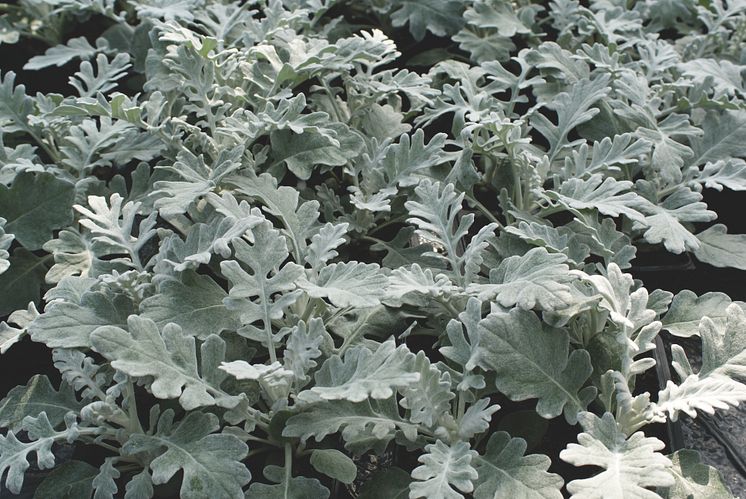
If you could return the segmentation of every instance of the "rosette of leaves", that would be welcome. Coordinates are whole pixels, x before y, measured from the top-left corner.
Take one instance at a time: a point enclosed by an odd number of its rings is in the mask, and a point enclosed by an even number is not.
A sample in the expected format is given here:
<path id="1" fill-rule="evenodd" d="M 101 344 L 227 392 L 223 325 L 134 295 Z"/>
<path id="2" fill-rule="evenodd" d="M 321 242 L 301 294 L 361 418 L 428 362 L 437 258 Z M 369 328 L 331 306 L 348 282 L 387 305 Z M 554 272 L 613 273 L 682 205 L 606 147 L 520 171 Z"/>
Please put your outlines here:
<path id="1" fill-rule="evenodd" d="M 67 71 L 70 85 L 47 94 L 27 90 L 22 77 L 0 66 L 0 353 L 8 360 L 20 340 L 48 346 L 61 382 L 40 373 L 8 392 L 0 403 L 0 490 L 27 492 L 31 467 L 45 473 L 35 497 L 324 498 L 352 492 L 363 497 L 455 498 L 664 497 L 728 497 L 723 480 L 690 449 L 664 456 L 662 441 L 645 433 L 649 424 L 728 409 L 745 400 L 746 305 L 719 293 L 650 291 L 626 272 L 641 245 L 694 255 L 701 262 L 744 269 L 745 236 L 729 233 L 703 201 L 702 189 L 746 189 L 746 115 L 743 56 L 744 8 L 737 2 L 580 3 L 562 0 L 546 4 L 492 0 L 361 1 L 277 0 L 251 2 L 200 0 L 34 0 L 0 6 L 0 44 L 15 44 L 29 37 L 49 47 L 23 61 L 25 71 Z M 704 363 L 695 370 L 680 347 L 672 346 L 674 378 L 653 397 L 638 381 L 656 365 L 651 353 L 663 328 L 675 337 L 701 338 Z M 578 477 L 560 477 L 540 447 L 542 421 L 557 419 L 578 433 L 557 458 L 578 467 Z M 531 435 L 509 426 L 513 402 L 534 409 Z M 394 458 L 370 478 L 358 470 L 365 459 L 386 454 Z M 79 457 L 95 446 L 99 460 L 66 459 L 57 449 L 72 445 Z"/>

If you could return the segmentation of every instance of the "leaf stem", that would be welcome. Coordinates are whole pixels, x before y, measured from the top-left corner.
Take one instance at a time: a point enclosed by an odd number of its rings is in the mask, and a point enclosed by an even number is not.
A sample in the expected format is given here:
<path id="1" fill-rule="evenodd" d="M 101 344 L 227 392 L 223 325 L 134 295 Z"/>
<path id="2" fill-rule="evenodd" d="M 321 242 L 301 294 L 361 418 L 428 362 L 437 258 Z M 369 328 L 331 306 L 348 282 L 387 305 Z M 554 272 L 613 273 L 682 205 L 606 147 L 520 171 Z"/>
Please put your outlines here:
<path id="1" fill-rule="evenodd" d="M 474 204 L 485 217 L 492 222 L 497 224 L 499 228 L 503 228 L 503 224 L 498 220 L 492 212 L 488 209 L 478 200 L 473 196 L 467 193 L 466 198 L 470 203 Z"/>
<path id="2" fill-rule="evenodd" d="M 284 497 L 288 497 L 289 485 L 290 481 L 292 477 L 292 447 L 290 443 L 285 443 L 285 465 L 284 492 Z"/>
<path id="3" fill-rule="evenodd" d="M 126 429 L 132 433 L 145 433 L 140 422 L 138 414 L 134 388 L 132 380 L 128 379 L 125 389 L 127 405 L 127 411 L 129 418 L 129 428 Z"/>

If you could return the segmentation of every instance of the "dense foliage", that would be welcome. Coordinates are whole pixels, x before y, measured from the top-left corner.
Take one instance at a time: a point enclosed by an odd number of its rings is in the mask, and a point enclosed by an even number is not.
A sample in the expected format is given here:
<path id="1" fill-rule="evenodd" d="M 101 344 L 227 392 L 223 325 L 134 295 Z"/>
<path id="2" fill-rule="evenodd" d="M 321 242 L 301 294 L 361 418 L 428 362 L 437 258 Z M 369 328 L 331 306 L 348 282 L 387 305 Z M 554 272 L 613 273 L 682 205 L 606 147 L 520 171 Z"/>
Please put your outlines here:
<path id="1" fill-rule="evenodd" d="M 746 306 L 721 293 L 648 291 L 627 272 L 638 251 L 655 247 L 711 264 L 746 269 L 746 236 L 731 235 L 702 200 L 703 188 L 746 190 L 746 4 L 741 0 L 553 0 L 547 4 L 499 0 L 282 0 L 225 2 L 206 0 L 25 0 L 0 6 L 0 42 L 44 41 L 49 49 L 27 60 L 24 70 L 75 72 L 58 92 L 28 95 L 12 71 L 0 74 L 0 291 L 2 362 L 24 336 L 50 347 L 62 384 L 38 374 L 0 402 L 0 475 L 2 486 L 18 494 L 30 464 L 52 471 L 36 491 L 38 497 L 146 498 L 177 493 L 184 498 L 320 498 L 354 492 L 368 497 L 455 498 L 561 498 L 564 490 L 576 498 L 729 497 L 722 479 L 690 450 L 664 455 L 664 441 L 645 433 L 650 424 L 728 408 L 746 399 Z M 557 457 L 578 469 L 574 478 L 550 472 L 550 457 L 527 453 L 527 440 L 497 429 L 500 406 L 530 399 L 539 420 L 562 418 L 579 433 Z M 639 388 L 641 377 L 652 370 L 662 328 L 677 337 L 701 337 L 704 362 L 695 370 L 680 346 L 671 347 L 675 380 L 653 395 Z M 395 455 L 359 490 L 360 455 Z M 74 442 L 78 458 L 58 462 L 54 449 Z M 86 461 L 82 449 L 101 448 Z"/>

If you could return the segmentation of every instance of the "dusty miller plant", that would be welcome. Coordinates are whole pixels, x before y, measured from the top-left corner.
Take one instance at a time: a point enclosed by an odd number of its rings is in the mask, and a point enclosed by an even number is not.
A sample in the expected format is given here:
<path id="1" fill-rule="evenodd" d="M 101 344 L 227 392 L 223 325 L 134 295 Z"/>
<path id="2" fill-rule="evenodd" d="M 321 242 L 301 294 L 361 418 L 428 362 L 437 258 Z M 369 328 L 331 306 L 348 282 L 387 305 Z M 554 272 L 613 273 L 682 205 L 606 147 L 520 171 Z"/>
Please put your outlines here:
<path id="1" fill-rule="evenodd" d="M 0 401 L 0 475 L 2 487 L 18 494 L 30 463 L 49 472 L 36 497 L 150 498 L 170 483 L 182 498 L 321 498 L 338 495 L 356 480 L 358 456 L 388 452 L 410 457 L 382 469 L 362 490 L 369 497 L 450 498 L 561 498 L 563 489 L 576 498 L 729 497 L 722 479 L 690 450 L 664 455 L 664 442 L 645 433 L 649 424 L 726 409 L 746 399 L 746 306 L 718 293 L 649 291 L 627 273 L 639 247 L 654 246 L 717 266 L 746 267 L 746 240 L 729 233 L 702 200 L 702 188 L 746 190 L 746 50 L 746 3 L 737 0 L 555 1 L 544 4 L 495 0 L 285 0 L 230 2 L 206 0 L 25 0 L 1 6 L 0 40 L 8 45 L 34 39 L 50 46 L 23 66 L 28 71 L 80 65 L 60 92 L 28 95 L 12 71 L 0 74 L 0 274 L 3 362 L 25 336 L 50 348 L 62 384 L 38 374 Z M 549 471 L 550 457 L 526 453 L 527 441 L 495 429 L 499 400 L 531 401 L 541 419 L 562 418 L 579 433 L 558 458 L 581 469 L 572 481 Z M 675 379 L 654 395 L 638 389 L 636 381 L 655 366 L 656 338 L 663 328 L 676 337 L 701 338 L 704 362 L 695 370 L 680 347 L 671 347 Z M 101 448 L 99 461 L 56 461 L 55 449 L 62 443 Z M 99 37 L 70 37 L 73 27 L 101 26 Z M 450 42 L 443 49 L 427 46 L 434 39 Z"/>

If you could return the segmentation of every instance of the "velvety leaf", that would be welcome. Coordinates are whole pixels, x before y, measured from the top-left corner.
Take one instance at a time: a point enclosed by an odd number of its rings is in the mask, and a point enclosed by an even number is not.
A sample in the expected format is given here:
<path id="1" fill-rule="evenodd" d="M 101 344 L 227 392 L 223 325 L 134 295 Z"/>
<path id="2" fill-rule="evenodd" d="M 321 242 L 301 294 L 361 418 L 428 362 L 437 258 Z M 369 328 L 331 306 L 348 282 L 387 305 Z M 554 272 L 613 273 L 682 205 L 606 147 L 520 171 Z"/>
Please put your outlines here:
<path id="1" fill-rule="evenodd" d="M 450 412 L 450 401 L 456 396 L 451 390 L 451 381 L 449 373 L 443 373 L 435 366 L 431 364 L 424 352 L 420 351 L 415 358 L 414 368 L 419 374 L 419 382 L 402 390 L 403 397 L 399 404 L 410 411 L 409 419 L 415 423 L 419 423 L 432 427 L 444 413 Z"/>
<path id="2" fill-rule="evenodd" d="M 16 73 L 8 71 L 3 79 L 0 73 L 0 120 L 3 124 L 3 133 L 7 134 L 18 131 L 23 131 L 29 128 L 27 117 L 32 111 L 34 106 L 33 99 L 27 96 L 24 85 L 14 85 Z"/>
<path id="3" fill-rule="evenodd" d="M 587 210 L 594 209 L 605 215 L 613 217 L 624 215 L 631 220 L 643 223 L 645 217 L 642 211 L 649 207 L 650 203 L 634 192 L 629 192 L 632 186 L 630 181 L 618 181 L 611 177 L 604 178 L 601 174 L 593 174 L 588 179 L 573 178 L 566 180 L 557 191 L 547 191 L 543 193 L 544 196 L 560 205 L 572 210 Z"/>
<path id="4" fill-rule="evenodd" d="M 740 402 L 746 401 L 746 385 L 719 374 L 711 374 L 701 378 L 696 374 L 691 374 L 678 385 L 669 380 L 664 390 L 660 391 L 658 398 L 658 402 L 654 404 L 653 410 L 655 414 L 665 415 L 672 421 L 677 421 L 679 413 L 683 412 L 691 418 L 696 418 L 698 411 L 711 415 L 714 414 L 716 409 L 724 410 L 738 406 Z"/>
<path id="5" fill-rule="evenodd" d="M 279 466 L 269 465 L 264 468 L 264 475 L 272 484 L 264 484 L 256 481 L 252 483 L 245 495 L 246 499 L 305 499 L 310 498 L 327 499 L 330 494 L 329 490 L 316 479 L 299 476 L 286 476 L 285 470 Z"/>
<path id="6" fill-rule="evenodd" d="M 358 496 L 359 499 L 376 499 L 380 497 L 384 497 L 392 499 L 408 499 L 411 479 L 409 474 L 401 469 L 396 467 L 391 467 L 377 472 L 367 481 L 363 485 Z"/>
<path id="7" fill-rule="evenodd" d="M 377 400 L 369 399 L 358 403 L 342 400 L 318 402 L 303 408 L 300 413 L 289 418 L 282 433 L 286 437 L 298 437 L 304 442 L 311 437 L 320 442 L 328 435 L 340 432 L 346 448 L 358 454 L 370 449 L 383 451 L 399 430 L 410 440 L 415 440 L 417 435 L 417 425 L 402 419 L 399 414 L 396 400 L 392 398 L 387 400 Z"/>
<path id="8" fill-rule="evenodd" d="M 583 386 L 592 372 L 589 354 L 583 350 L 569 351 L 569 338 L 566 332 L 543 325 L 535 313 L 514 308 L 508 313 L 494 313 L 489 315 L 478 324 L 482 332 L 479 347 L 481 351 L 480 364 L 495 372 L 495 382 L 498 389 L 514 401 L 539 398 L 536 409 L 541 416 L 550 419 L 563 413 L 568 422 L 575 423 L 577 414 L 585 409 L 595 396 L 595 388 Z"/>
<path id="9" fill-rule="evenodd" d="M 653 499 L 656 495 L 646 487 L 666 487 L 674 485 L 675 481 L 670 470 L 672 466 L 671 461 L 658 451 L 665 447 L 665 443 L 654 437 L 647 437 L 641 432 L 637 432 L 628 437 L 621 432 L 611 413 L 606 413 L 600 418 L 591 413 L 584 412 L 578 417 L 584 432 L 578 435 L 578 444 L 571 443 L 560 454 L 561 459 L 575 466 L 597 466 L 605 470 L 590 478 L 573 480 L 566 485 L 573 497 L 582 498 L 602 497 L 612 499 L 643 498 Z"/>
<path id="10" fill-rule="evenodd" d="M 34 341 L 45 343 L 50 348 L 64 348 L 91 347 L 91 333 L 101 326 L 123 327 L 126 323 L 127 316 L 134 311 L 132 302 L 129 298 L 123 295 L 108 296 L 101 292 L 91 291 L 83 295 L 80 304 L 63 301 L 51 304 L 46 310 L 29 325 L 29 333 Z"/>
<path id="11" fill-rule="evenodd" d="M 0 217 L 0 275 L 4 272 L 9 268 L 10 264 L 8 260 L 9 254 L 7 250 L 10 248 L 11 244 L 15 237 L 13 234 L 7 234 L 4 227 L 6 222 L 7 222 L 4 218 Z"/>
<path id="12" fill-rule="evenodd" d="M 72 60 L 78 58 L 86 60 L 96 54 L 101 49 L 91 46 L 85 37 L 70 38 L 65 45 L 58 45 L 47 49 L 44 55 L 38 55 L 31 58 L 24 66 L 24 70 L 36 70 L 51 66 L 62 66 Z"/>
<path id="13" fill-rule="evenodd" d="M 424 38 L 426 30 L 437 36 L 451 35 L 458 31 L 463 23 L 461 15 L 462 11 L 462 3 L 451 0 L 427 0 L 423 1 L 399 0 L 395 4 L 399 8 L 392 13 L 391 18 L 394 26 L 409 25 L 409 29 L 415 39 L 419 41 Z"/>
<path id="14" fill-rule="evenodd" d="M 695 293 L 689 290 L 683 290 L 674 297 L 669 309 L 662 319 L 663 327 L 675 336 L 684 337 L 699 335 L 699 325 L 702 317 L 706 316 L 719 327 L 724 326 L 726 321 L 726 309 L 732 302 L 726 294 L 718 292 L 709 292 L 698 297 Z"/>
<path id="15" fill-rule="evenodd" d="M 396 346 L 392 338 L 382 343 L 374 352 L 364 347 L 354 347 L 346 351 L 343 357 L 335 355 L 328 359 L 316 373 L 314 386 L 297 396 L 302 400 L 314 401 L 319 399 L 330 400 L 348 400 L 354 402 L 361 402 L 367 398 L 378 399 L 388 399 L 394 394 L 394 390 L 409 387 L 420 380 L 420 374 L 414 371 L 414 356 L 405 345 Z"/>
<path id="16" fill-rule="evenodd" d="M 742 270 L 746 270 L 746 235 L 738 234 L 727 234 L 727 227 L 722 224 L 716 224 L 697 234 L 696 236 L 699 241 L 699 247 L 694 250 L 694 255 L 702 262 L 718 267 L 725 267 L 736 268 Z"/>
<path id="17" fill-rule="evenodd" d="M 528 310 L 538 306 L 543 309 L 550 310 L 563 308 L 573 301 L 568 284 L 577 278 L 570 274 L 565 255 L 556 253 L 550 254 L 543 248 L 533 248 L 522 256 L 511 256 L 502 261 L 498 267 L 490 272 L 490 284 L 475 284 L 468 287 L 467 293 L 474 294 L 482 300 L 493 298 L 506 308 L 516 306 Z"/>
<path id="18" fill-rule="evenodd" d="M 475 482 L 476 488 L 473 495 L 477 499 L 485 499 L 501 497 L 519 497 L 529 499 L 558 499 L 562 498 L 561 488 L 564 482 L 557 474 L 546 472 L 551 462 L 547 456 L 537 454 L 525 455 L 526 447 L 526 441 L 520 438 L 511 438 L 509 434 L 501 431 L 493 434 L 490 438 L 483 456 L 479 456 L 474 459 L 474 466 L 478 474 L 478 478 Z"/>
<path id="19" fill-rule="evenodd" d="M 225 258 L 229 257 L 231 252 L 229 244 L 233 239 L 241 237 L 252 227 L 263 221 L 256 208 L 253 213 L 232 213 L 213 223 L 206 224 L 198 223 L 191 227 L 183 240 L 179 236 L 174 235 L 165 240 L 162 244 L 155 270 L 161 273 L 171 266 L 175 272 L 182 272 L 188 269 L 196 270 L 200 264 L 208 264 L 213 254 L 217 254 Z M 234 218 L 234 215 L 239 215 L 240 219 Z"/>
<path id="20" fill-rule="evenodd" d="M 347 233 L 349 225 L 348 223 L 333 224 L 327 223 L 318 230 L 320 231 L 311 238 L 311 242 L 308 248 L 308 256 L 306 256 L 306 260 L 315 270 L 323 264 L 334 258 L 339 254 L 335 249 L 346 242 L 343 236 Z"/>
<path id="21" fill-rule="evenodd" d="M 4 273 L 0 274 L 0 315 L 7 315 L 16 310 L 26 308 L 30 302 L 40 304 L 41 291 L 47 269 L 44 259 L 37 256 L 21 247 L 15 249 L 9 259 L 9 267 Z"/>
<path id="22" fill-rule="evenodd" d="M 289 237 L 291 244 L 291 250 L 297 262 L 303 262 L 306 253 L 307 239 L 311 237 L 319 215 L 319 201 L 305 201 L 299 204 L 300 200 L 298 191 L 288 186 L 278 186 L 275 178 L 266 173 L 258 176 L 243 175 L 230 177 L 227 182 L 235 186 L 241 193 L 261 201 L 266 211 L 280 219 L 284 228 L 283 232 Z"/>
<path id="23" fill-rule="evenodd" d="M 274 340 L 267 335 L 271 328 L 271 320 L 282 318 L 283 309 L 293 303 L 298 297 L 299 291 L 294 291 L 298 280 L 303 274 L 303 268 L 291 262 L 282 265 L 288 256 L 288 251 L 284 240 L 268 222 L 264 222 L 253 229 L 254 244 L 250 245 L 239 238 L 233 242 L 236 260 L 221 261 L 221 270 L 231 283 L 229 296 L 223 300 L 227 308 L 240 314 L 240 318 L 250 338 L 263 342 L 269 347 Z M 263 321 L 263 328 L 259 329 L 250 325 L 258 321 Z M 253 272 L 249 274 L 239 262 L 240 261 Z"/>
<path id="24" fill-rule="evenodd" d="M 699 166 L 711 162 L 746 156 L 743 150 L 743 145 L 746 141 L 746 111 L 741 110 L 727 110 L 720 113 L 712 111 L 706 115 L 702 127 L 705 134 L 701 137 L 692 138 L 692 148 L 694 152 L 693 164 Z"/>
<path id="25" fill-rule="evenodd" d="M 152 320 L 133 315 L 128 318 L 126 330 L 113 326 L 101 326 L 90 336 L 93 349 L 111 361 L 112 367 L 136 378 L 150 377 L 149 387 L 154 396 L 161 399 L 178 398 L 182 406 L 188 410 L 203 406 L 217 405 L 232 408 L 239 403 L 238 397 L 229 396 L 220 390 L 219 385 L 226 375 L 217 369 L 225 354 L 225 342 L 216 336 L 210 336 L 200 347 L 200 362 L 198 362 L 195 338 L 185 335 L 178 325 L 170 323 L 163 327 L 162 333 Z"/>
<path id="26" fill-rule="evenodd" d="M 173 412 L 169 410 L 162 415 L 155 434 L 133 434 L 123 447 L 123 453 L 128 456 L 146 452 L 153 453 L 157 456 L 150 462 L 149 467 L 152 473 L 152 482 L 157 485 L 166 483 L 179 471 L 184 472 L 179 495 L 185 499 L 196 499 L 205 497 L 244 498 L 242 487 L 250 481 L 251 475 L 247 467 L 241 462 L 248 454 L 248 447 L 235 436 L 215 433 L 220 428 L 217 416 L 196 411 L 188 413 L 185 418 L 175 425 L 172 424 Z"/>
<path id="27" fill-rule="evenodd" d="M 700 324 L 700 335 L 702 339 L 702 367 L 700 371 L 700 376 L 719 374 L 746 381 L 746 313 L 740 305 L 734 303 L 727 307 L 726 312 L 725 324 L 720 326 L 707 317 L 703 318 Z"/>
<path id="28" fill-rule="evenodd" d="M 569 132 L 579 125 L 586 122 L 598 113 L 598 110 L 592 107 L 599 99 L 607 95 L 609 78 L 604 75 L 593 80 L 583 79 L 571 87 L 568 92 L 558 93 L 547 106 L 558 113 L 558 121 L 556 125 L 540 114 L 534 114 L 531 124 L 549 141 L 550 146 L 549 155 L 551 160 L 564 147 L 574 145 L 567 140 Z"/>
<path id="29" fill-rule="evenodd" d="M 99 473 L 99 469 L 85 462 L 75 460 L 73 461 L 65 462 L 54 468 L 44 480 L 37 488 L 34 494 L 34 499 L 68 499 L 90 497 L 92 490 L 92 482 L 94 478 Z"/>
<path id="30" fill-rule="evenodd" d="M 708 162 L 696 176 L 696 181 L 702 183 L 705 187 L 715 189 L 720 191 L 725 187 L 732 190 L 741 191 L 746 190 L 746 161 L 730 158 L 712 163 Z"/>
<path id="31" fill-rule="evenodd" d="M 358 134 L 342 123 L 331 123 L 326 126 L 330 132 L 327 136 L 308 132 L 297 135 L 288 130 L 280 130 L 274 131 L 270 134 L 273 156 L 277 163 L 285 162 L 289 170 L 301 179 L 308 179 L 317 165 L 340 166 L 345 164 L 362 151 L 364 143 Z M 328 135 L 334 136 L 333 140 L 328 139 Z"/>
<path id="32" fill-rule="evenodd" d="M 335 449 L 314 449 L 311 454 L 310 461 L 315 470 L 348 485 L 354 481 L 357 474 L 357 467 L 350 457 L 343 453 Z"/>
<path id="33" fill-rule="evenodd" d="M 62 423 L 67 412 L 78 413 L 84 404 L 77 400 L 74 390 L 67 383 L 63 383 L 56 391 L 46 375 L 34 375 L 25 386 L 15 386 L 0 402 L 0 426 L 15 431 L 19 429 L 22 422 L 27 416 L 36 417 L 41 413 L 45 413 L 50 424 L 55 427 Z"/>
<path id="34" fill-rule="evenodd" d="M 74 193 L 74 187 L 72 183 L 59 179 L 52 174 L 44 173 L 40 174 L 22 173 L 16 177 L 11 187 L 0 185 L 0 214 L 6 219 L 5 230 L 15 235 L 16 240 L 29 250 L 39 250 L 45 242 L 52 238 L 53 230 L 67 226 L 72 222 L 73 218 L 72 206 Z"/>
<path id="35" fill-rule="evenodd" d="M 235 331 L 241 326 L 239 312 L 227 309 L 223 302 L 228 295 L 212 278 L 189 271 L 184 273 L 178 278 L 168 278 L 158 282 L 157 293 L 143 301 L 140 306 L 141 315 L 154 321 L 160 328 L 172 322 L 182 327 L 182 333 L 203 340 L 213 334 L 219 334 L 224 330 Z"/>
<path id="36" fill-rule="evenodd" d="M 707 497 L 713 499 L 732 499 L 732 495 L 728 489 L 722 475 L 717 469 L 702 462 L 699 454 L 696 450 L 681 449 L 670 456 L 673 464 L 672 473 L 676 482 L 670 488 L 658 489 L 658 493 L 665 499 L 695 499 L 699 497 Z"/>
<path id="37" fill-rule="evenodd" d="M 299 281 L 298 286 L 310 296 L 316 298 L 328 298 L 333 305 L 340 308 L 349 307 L 370 307 L 378 305 L 385 294 L 388 280 L 377 264 L 367 264 L 354 262 L 335 263 L 322 267 L 318 276 L 310 281 L 306 278 Z"/>
<path id="38" fill-rule="evenodd" d="M 478 453 L 470 448 L 467 442 L 457 442 L 450 446 L 439 440 L 434 444 L 430 444 L 425 447 L 426 453 L 419 457 L 418 461 L 423 464 L 412 471 L 412 476 L 414 480 L 410 485 L 410 499 L 437 497 L 445 499 L 460 499 L 465 496 L 456 491 L 471 492 L 474 488 L 473 481 L 477 479 L 478 475 L 471 462 Z"/>
<path id="39" fill-rule="evenodd" d="M 114 462 L 116 458 L 107 458 L 101 466 L 98 472 L 91 483 L 94 491 L 93 499 L 113 499 L 118 489 L 116 479 L 120 477 L 121 473 L 114 466 Z"/>
<path id="40" fill-rule="evenodd" d="M 36 455 L 36 466 L 42 470 L 54 467 L 56 458 L 51 449 L 56 440 L 67 440 L 71 442 L 77 438 L 78 429 L 74 427 L 69 427 L 59 432 L 55 431 L 47 418 L 46 413 L 42 412 L 36 417 L 26 416 L 20 427 L 28 433 L 28 442 L 19 441 L 13 432 L 9 432 L 4 436 L 0 436 L 0 478 L 5 477 L 5 487 L 14 494 L 19 494 L 23 485 L 25 472 L 30 466 L 29 460 L 32 453 Z"/>
<path id="41" fill-rule="evenodd" d="M 173 172 L 180 177 L 180 180 L 159 181 L 154 184 L 155 190 L 152 195 L 158 196 L 154 204 L 159 210 L 162 215 L 177 215 L 185 212 L 194 201 L 210 192 L 228 175 L 241 166 L 242 147 L 221 150 L 219 155 L 209 167 L 202 156 L 197 156 L 186 150 L 180 152 L 173 166 L 162 166 L 161 169 Z"/>

